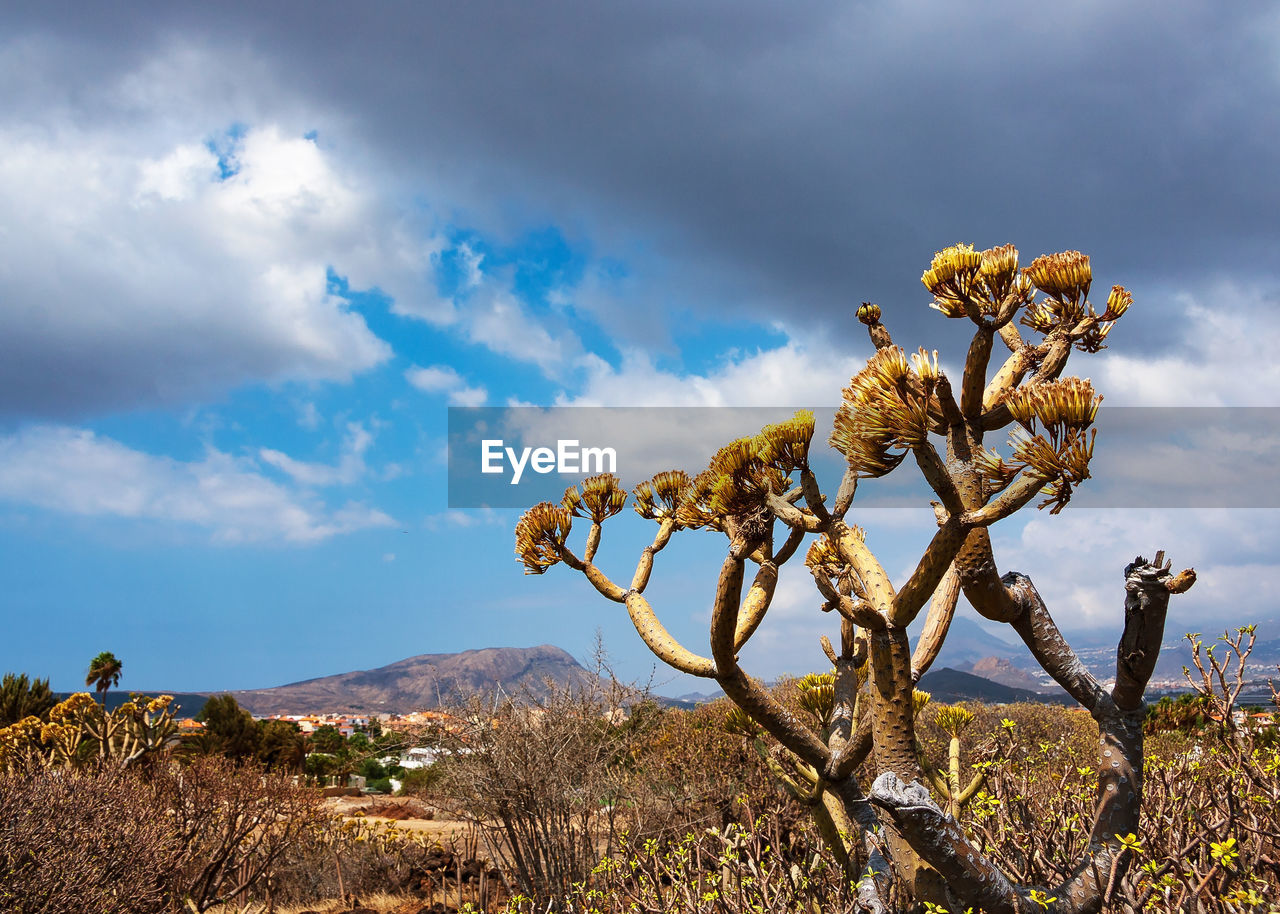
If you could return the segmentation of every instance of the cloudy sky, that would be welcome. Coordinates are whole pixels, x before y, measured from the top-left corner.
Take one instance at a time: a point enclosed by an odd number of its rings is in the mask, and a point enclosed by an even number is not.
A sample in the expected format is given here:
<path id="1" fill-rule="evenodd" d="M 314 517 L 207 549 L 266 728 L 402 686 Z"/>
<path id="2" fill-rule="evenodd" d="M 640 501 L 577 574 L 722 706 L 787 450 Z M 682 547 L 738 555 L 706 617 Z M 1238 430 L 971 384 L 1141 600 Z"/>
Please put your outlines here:
<path id="1" fill-rule="evenodd" d="M 584 657 L 598 628 L 623 675 L 644 678 L 652 665 L 623 614 L 567 573 L 525 579 L 510 550 L 516 511 L 449 508 L 445 453 L 448 406 L 829 406 L 871 349 L 851 313 L 860 300 L 880 301 L 898 343 L 942 348 L 944 364 L 960 361 L 964 329 L 932 312 L 918 278 L 935 249 L 958 241 L 1017 244 L 1025 256 L 1073 248 L 1092 254 L 1096 286 L 1127 285 L 1137 302 L 1101 355 L 1076 359 L 1113 406 L 1277 407 L 1280 324 L 1280 135 L 1280 13 L 1272 3 L 849 4 L 653 3 L 638 4 L 43 4 L 3 10 L 0 19 L 0 547 L 0 666 L 77 686 L 90 656 L 106 648 L 125 660 L 124 688 L 253 688 L 391 662 L 411 654 L 551 642 Z M 1176 601 L 1171 630 L 1202 630 L 1275 616 L 1280 518 L 1275 509 L 1079 509 L 1009 521 L 996 533 L 1002 567 L 1031 573 L 1065 628 L 1085 636 L 1118 623 L 1124 561 L 1161 547 L 1202 574 L 1195 591 Z M 688 533 L 665 555 L 651 592 L 670 628 L 701 649 L 720 542 Z M 775 615 L 745 657 L 763 676 L 818 667 L 816 600 L 796 576 L 784 580 Z M 861 517 L 892 573 L 912 567 L 930 517 L 901 509 Z M 604 565 L 622 573 L 648 529 L 624 516 L 607 530 Z M 1271 453 L 1245 433 L 1223 449 Z"/>

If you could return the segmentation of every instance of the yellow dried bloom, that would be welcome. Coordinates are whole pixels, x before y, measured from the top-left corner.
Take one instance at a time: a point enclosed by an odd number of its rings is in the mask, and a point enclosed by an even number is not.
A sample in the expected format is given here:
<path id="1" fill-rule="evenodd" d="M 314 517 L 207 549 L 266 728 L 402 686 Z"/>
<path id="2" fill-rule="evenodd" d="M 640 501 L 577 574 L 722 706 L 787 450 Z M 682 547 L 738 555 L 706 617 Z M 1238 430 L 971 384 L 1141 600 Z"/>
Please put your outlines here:
<path id="1" fill-rule="evenodd" d="M 10 761 L 22 753 L 41 749 L 43 722 L 35 716 L 29 716 L 11 725 L 0 729 L 0 771 L 8 766 Z"/>
<path id="2" fill-rule="evenodd" d="M 1095 419 L 1102 397 L 1096 394 L 1089 380 L 1071 377 L 1037 384 L 1015 390 L 1003 401 L 1015 419 L 1034 432 L 1038 420 L 1057 438 L 1067 431 L 1078 431 L 1089 427 Z"/>
<path id="3" fill-rule="evenodd" d="M 709 469 L 717 476 L 730 475 L 748 471 L 757 460 L 752 438 L 743 437 L 730 442 L 719 449 L 710 462 Z"/>
<path id="4" fill-rule="evenodd" d="M 1071 338 L 1075 346 L 1081 351 L 1095 353 L 1105 348 L 1105 341 L 1115 323 L 1128 309 L 1132 303 L 1132 295 L 1121 286 L 1114 286 L 1108 298 L 1106 308 L 1100 316 L 1091 304 L 1087 305 L 1085 315 L 1087 319 L 1080 322 L 1072 331 Z"/>
<path id="5" fill-rule="evenodd" d="M 974 457 L 974 467 L 983 478 L 991 480 L 1003 486 L 1010 482 L 1023 469 L 1021 464 L 1008 464 L 996 453 L 985 448 L 979 448 Z"/>
<path id="6" fill-rule="evenodd" d="M 806 554 L 805 561 L 806 566 L 816 569 L 833 569 L 832 573 L 842 567 L 843 563 L 836 549 L 827 536 L 824 534 L 813 541 Z"/>
<path id="7" fill-rule="evenodd" d="M 651 479 L 641 483 L 633 490 L 634 510 L 646 519 L 659 520 L 675 513 L 691 492 L 692 482 L 687 474 L 682 471 L 675 470 L 658 473 Z"/>
<path id="8" fill-rule="evenodd" d="M 1060 302 L 1069 302 L 1078 305 L 1087 297 L 1092 279 L 1089 257 L 1077 251 L 1038 256 L 1024 271 L 1037 288 Z"/>
<path id="9" fill-rule="evenodd" d="M 585 479 L 579 486 L 572 486 L 566 489 L 562 501 L 563 507 L 576 517 L 589 517 L 593 522 L 598 523 L 619 513 L 624 506 L 627 494 L 614 474 L 602 474 Z"/>
<path id="10" fill-rule="evenodd" d="M 559 548 L 564 546 L 572 523 L 569 511 L 563 507 L 549 502 L 542 502 L 530 509 L 522 516 L 515 529 L 515 551 L 526 568 L 526 574 L 541 574 L 560 561 Z"/>
<path id="11" fill-rule="evenodd" d="M 1044 300 L 1031 303 L 1021 319 L 1022 324 L 1038 332 L 1047 334 L 1066 320 L 1071 318 L 1074 313 L 1065 315 L 1061 312 L 1064 307 L 1063 303 L 1053 300 Z"/>
<path id="12" fill-rule="evenodd" d="M 935 724 L 952 738 L 959 738 L 959 734 L 973 722 L 975 716 L 971 711 L 959 706 L 945 706 L 939 709 L 935 717 Z"/>
<path id="13" fill-rule="evenodd" d="M 705 470 L 692 480 L 688 494 L 675 511 L 676 518 L 682 527 L 693 529 L 704 527 L 719 530 L 724 529 L 721 520 L 710 507 L 709 500 L 716 476 L 709 470 Z"/>
<path id="14" fill-rule="evenodd" d="M 887 346 L 878 350 L 843 392 L 843 401 L 835 416 L 834 428 L 828 443 L 844 454 L 853 468 L 861 475 L 872 477 L 885 475 L 900 463 L 906 453 L 890 454 L 890 449 L 918 447 L 926 441 L 929 423 L 928 408 L 937 379 L 936 364 L 923 359 L 917 362 L 925 368 L 924 377 L 913 371 L 902 349 L 895 346 Z"/>
<path id="15" fill-rule="evenodd" d="M 991 306 L 997 306 L 1013 288 L 1018 278 L 1018 252 L 1012 243 L 982 251 L 980 272 Z"/>
<path id="16" fill-rule="evenodd" d="M 1108 301 L 1108 311 L 1100 316 L 1086 300 L 1092 280 L 1089 258 L 1076 250 L 1037 258 L 1023 271 L 1026 278 L 1050 297 L 1030 305 L 1022 320 L 1023 324 L 1045 334 L 1059 327 L 1072 331 L 1072 340 L 1082 351 L 1095 352 L 1101 349 L 1114 321 L 1127 309 L 1132 297 L 1120 287 L 1114 287 Z M 1114 301 L 1115 311 L 1110 310 Z"/>
<path id="17" fill-rule="evenodd" d="M 1070 430 L 1052 442 L 1041 435 L 1030 435 L 1021 429 L 1010 435 L 1010 443 L 1014 446 L 1013 457 L 1025 466 L 1030 474 L 1050 482 L 1043 492 L 1049 497 L 1037 507 L 1042 508 L 1052 505 L 1050 513 L 1059 513 L 1069 500 L 1074 487 L 1090 477 L 1089 467 L 1096 439 L 1096 430 Z"/>
<path id="18" fill-rule="evenodd" d="M 788 474 L 792 471 L 806 466 L 810 443 L 815 429 L 815 416 L 810 410 L 799 410 L 789 421 L 765 426 L 754 440 L 756 454 L 760 461 Z"/>
<path id="19" fill-rule="evenodd" d="M 934 255 L 929 269 L 924 272 L 921 278 L 923 284 L 936 297 L 932 306 L 948 317 L 963 317 L 967 314 L 966 303 L 972 301 L 977 290 L 977 276 L 983 260 L 983 253 L 975 252 L 971 244 L 958 244 L 946 248 Z"/>
<path id="20" fill-rule="evenodd" d="M 825 534 L 812 543 L 805 557 L 805 564 L 817 575 L 821 576 L 834 585 L 839 592 L 846 595 L 851 594 L 863 600 L 867 600 L 867 593 L 863 582 L 850 565 L 845 562 L 835 546 Z M 850 528 L 851 533 L 859 540 L 864 540 L 865 534 L 861 528 L 855 526 Z"/>
<path id="21" fill-rule="evenodd" d="M 84 712 L 90 710 L 97 711 L 97 702 L 88 692 L 80 692 L 73 695 L 56 705 L 49 711 L 48 720 L 56 724 L 60 724 L 78 717 Z"/>
<path id="22" fill-rule="evenodd" d="M 1116 284 L 1112 289 L 1107 301 L 1107 307 L 1101 318 L 1105 321 L 1114 321 L 1124 314 L 1132 304 L 1132 294 L 1123 287 Z"/>
<path id="23" fill-rule="evenodd" d="M 934 349 L 930 355 L 922 346 L 916 354 L 911 355 L 912 365 L 917 376 L 927 385 L 935 385 L 940 375 L 938 364 L 938 351 Z"/>
<path id="24" fill-rule="evenodd" d="M 712 514 L 722 517 L 743 518 L 763 511 L 770 491 L 781 493 L 787 488 L 787 477 L 774 467 L 767 465 L 758 457 L 753 439 L 740 438 L 722 447 L 712 459 L 709 469 L 712 479 L 706 503 Z"/>

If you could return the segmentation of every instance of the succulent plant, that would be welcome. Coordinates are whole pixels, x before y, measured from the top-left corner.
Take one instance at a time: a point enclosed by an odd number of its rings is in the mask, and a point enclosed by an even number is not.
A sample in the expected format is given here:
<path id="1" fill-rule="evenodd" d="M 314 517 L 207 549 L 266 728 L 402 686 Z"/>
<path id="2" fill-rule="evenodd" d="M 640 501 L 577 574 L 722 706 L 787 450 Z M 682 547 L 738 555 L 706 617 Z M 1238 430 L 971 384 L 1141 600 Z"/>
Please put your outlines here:
<path id="1" fill-rule="evenodd" d="M 1133 302 L 1124 287 L 1112 286 L 1101 312 L 1088 301 L 1093 279 L 1089 257 L 1074 251 L 1039 256 L 1023 269 L 1013 244 L 987 248 L 958 243 L 936 253 L 921 278 L 935 309 L 950 319 L 967 318 L 975 327 L 958 380 L 947 377 L 934 350 L 909 354 L 894 344 L 881 307 L 865 301 L 856 312 L 876 350 L 844 389 L 827 442 L 845 458 L 845 472 L 828 498 L 810 466 L 816 418 L 807 411 L 724 445 L 696 477 L 675 469 L 635 486 L 634 510 L 659 526 L 628 587 L 613 581 L 594 563 L 604 523 L 622 509 L 626 494 L 613 476 L 598 476 L 566 491 L 562 505 L 539 504 L 516 527 L 516 552 L 531 574 L 561 562 L 580 572 L 605 598 L 625 605 L 637 632 L 656 655 L 680 671 L 716 680 L 736 706 L 728 726 L 752 741 L 782 785 L 809 806 L 825 838 L 859 884 L 859 904 L 871 911 L 888 911 L 879 890 L 892 862 L 916 902 L 1014 914 L 1030 910 L 1032 893 L 1070 901 L 1072 911 L 1097 910 L 1114 866 L 1126 866 L 1119 837 L 1136 832 L 1140 801 L 1142 695 L 1160 648 L 1168 599 L 1194 583 L 1194 571 L 1172 574 L 1160 553 L 1151 563 L 1140 557 L 1125 569 L 1124 627 L 1114 688 L 1107 690 L 1086 671 L 1060 633 L 1029 577 L 1000 574 L 987 528 L 1036 500 L 1057 514 L 1090 475 L 1100 398 L 1088 380 L 1062 375 L 1072 351 L 1097 352 Z M 1097 810 L 1087 850 L 1074 875 L 1046 891 L 1016 885 L 968 842 L 953 820 L 981 782 L 959 783 L 959 740 L 972 718 L 963 708 L 943 707 L 935 719 L 952 740 L 947 777 L 921 766 L 914 725 L 929 699 L 914 686 L 939 653 L 960 594 L 987 620 L 1010 624 L 1051 677 L 1094 714 L 1102 731 Z M 798 715 L 740 667 L 738 654 L 763 622 L 774 598 L 779 570 L 813 536 L 804 556 L 822 608 L 839 622 L 838 648 L 824 635 L 820 644 L 834 670 L 797 681 Z M 910 576 L 895 587 L 861 529 L 847 520 L 860 479 L 893 473 L 910 457 L 933 491 L 936 529 Z M 664 627 L 644 594 L 658 556 L 679 530 L 707 530 L 729 541 L 712 597 L 710 657 L 687 648 Z M 573 516 L 591 522 L 581 557 L 567 544 Z M 1009 428 L 1008 458 L 985 445 L 985 438 Z M 926 611 L 925 629 L 912 649 L 906 627 Z M 926 779 L 945 797 L 952 819 L 929 798 Z M 1009 355 L 991 370 L 997 337 Z"/>

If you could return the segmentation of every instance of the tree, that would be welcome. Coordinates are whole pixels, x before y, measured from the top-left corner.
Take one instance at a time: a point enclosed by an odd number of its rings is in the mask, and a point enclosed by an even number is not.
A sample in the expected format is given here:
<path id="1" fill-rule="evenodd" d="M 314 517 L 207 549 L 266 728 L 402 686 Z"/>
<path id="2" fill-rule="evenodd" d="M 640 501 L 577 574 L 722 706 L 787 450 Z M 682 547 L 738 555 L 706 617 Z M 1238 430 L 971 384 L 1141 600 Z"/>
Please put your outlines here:
<path id="1" fill-rule="evenodd" d="M 122 663 L 113 653 L 104 651 L 95 656 L 89 666 L 85 680 L 85 685 L 94 687 L 105 707 L 106 694 L 109 689 L 118 685 L 122 671 Z"/>
<path id="2" fill-rule="evenodd" d="M 205 744 L 230 759 L 244 759 L 254 756 L 258 751 L 262 735 L 260 728 L 249 712 L 240 708 L 234 697 L 228 693 L 210 697 L 197 716 L 197 720 L 205 724 L 205 732 L 210 739 Z"/>
<path id="3" fill-rule="evenodd" d="M 27 674 L 16 675 L 7 672 L 0 683 L 0 727 L 8 726 L 28 717 L 44 718 L 48 712 L 57 702 L 50 688 L 48 679 L 29 680 Z"/>
<path id="4" fill-rule="evenodd" d="M 1096 433 L 1091 427 L 1101 400 L 1087 380 L 1061 377 L 1072 349 L 1096 353 L 1133 299 L 1123 287 L 1113 286 L 1101 313 L 1087 300 L 1092 280 L 1089 258 L 1075 251 L 1038 257 L 1022 271 L 1012 244 L 983 251 L 959 244 L 937 253 L 921 279 L 944 317 L 971 321 L 975 329 L 957 386 L 939 369 L 937 352 L 908 355 L 894 344 L 877 305 L 866 303 L 857 311 L 876 351 L 844 390 L 829 442 L 847 461 L 834 493 L 825 494 L 808 461 L 816 418 L 807 411 L 720 448 L 705 471 L 693 478 L 678 470 L 660 473 L 633 489 L 635 511 L 659 526 L 654 540 L 642 552 L 628 587 L 616 583 L 595 564 L 604 522 L 622 511 L 628 494 L 610 473 L 569 488 L 560 503 L 532 507 L 516 525 L 516 552 L 529 573 L 540 574 L 560 562 L 579 572 L 608 600 L 625 605 L 638 634 L 660 659 L 683 673 L 716 680 L 742 713 L 741 728 L 765 732 L 777 742 L 791 779 L 851 876 L 870 874 L 859 882 L 860 903 L 868 910 L 885 912 L 894 872 L 914 902 L 997 914 L 1099 911 L 1110 881 L 1123 876 L 1133 857 L 1121 840 L 1136 831 L 1142 795 L 1144 692 L 1159 653 L 1168 600 L 1194 583 L 1193 570 L 1173 574 L 1160 551 L 1151 562 L 1140 556 L 1125 568 L 1124 631 L 1117 649 L 1116 685 L 1108 691 L 1089 673 L 1063 637 L 1029 577 L 1019 573 L 999 574 L 987 528 L 1038 498 L 1056 515 L 1088 476 Z M 961 592 L 983 617 L 1012 627 L 1045 670 L 1095 718 L 1101 731 L 1096 811 L 1087 849 L 1073 872 L 1057 887 L 1020 886 L 988 860 L 930 795 L 916 750 L 914 685 L 938 655 Z M 780 572 L 808 537 L 815 537 L 803 559 L 826 609 L 840 621 L 839 647 L 820 639 L 832 671 L 829 708 L 820 727 L 792 713 L 739 666 L 738 654 L 766 618 Z M 888 475 L 910 456 L 933 491 L 937 529 L 911 576 L 895 588 L 860 528 L 847 520 L 860 480 Z M 686 648 L 666 630 L 644 594 L 658 556 L 677 531 L 699 529 L 723 534 L 729 542 L 713 597 L 709 658 Z M 983 443 L 990 433 L 1011 426 L 1011 457 L 1002 457 Z M 581 556 L 567 544 L 575 517 L 590 521 Z M 906 628 L 928 605 L 924 631 L 912 649 Z M 991 377 L 987 375 L 997 336 L 1010 353 Z M 1032 336 L 1026 340 L 1012 321 L 1020 313 Z M 747 566 L 756 570 L 743 595 Z"/>
<path id="5" fill-rule="evenodd" d="M 310 740 L 312 751 L 333 755 L 341 754 L 346 747 L 346 740 L 334 726 L 327 724 L 318 727 L 311 735 Z"/>
<path id="6" fill-rule="evenodd" d="M 259 759 L 270 769 L 296 773 L 301 771 L 306 754 L 304 738 L 297 723 L 285 720 L 265 720 L 258 722 L 260 737 L 257 753 Z"/>

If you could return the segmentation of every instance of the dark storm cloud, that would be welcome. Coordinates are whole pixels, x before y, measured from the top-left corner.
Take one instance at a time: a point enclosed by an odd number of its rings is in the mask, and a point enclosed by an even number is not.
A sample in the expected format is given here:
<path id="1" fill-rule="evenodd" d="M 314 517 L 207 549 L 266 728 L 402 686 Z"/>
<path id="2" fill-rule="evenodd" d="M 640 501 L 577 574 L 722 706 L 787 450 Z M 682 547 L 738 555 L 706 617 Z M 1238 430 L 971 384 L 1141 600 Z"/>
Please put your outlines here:
<path id="1" fill-rule="evenodd" d="M 631 259 L 669 302 L 728 313 L 846 321 L 848 304 L 864 298 L 908 303 L 912 322 L 926 320 L 917 278 L 934 249 L 961 239 L 983 246 L 1014 240 L 1026 256 L 1071 247 L 1093 253 L 1097 280 L 1161 293 L 1228 275 L 1275 285 L 1267 260 L 1277 247 L 1277 161 L 1277 17 L 1271 4 L 799 4 L 634 4 L 341 4 L 40 6 L 41 21 L 10 21 L 9 34 L 45 33 L 84 49 L 82 74 L 66 73 L 69 84 L 91 81 L 179 40 L 260 57 L 280 87 L 336 114 L 405 187 L 429 186 L 433 204 L 492 231 L 553 221 L 600 252 Z M 1171 338 L 1154 321 L 1129 347 L 1160 348 Z"/>

